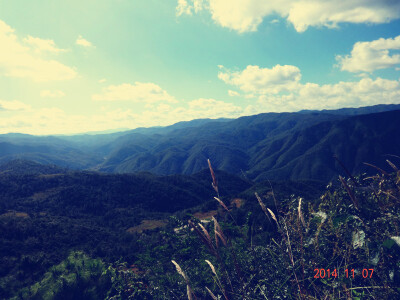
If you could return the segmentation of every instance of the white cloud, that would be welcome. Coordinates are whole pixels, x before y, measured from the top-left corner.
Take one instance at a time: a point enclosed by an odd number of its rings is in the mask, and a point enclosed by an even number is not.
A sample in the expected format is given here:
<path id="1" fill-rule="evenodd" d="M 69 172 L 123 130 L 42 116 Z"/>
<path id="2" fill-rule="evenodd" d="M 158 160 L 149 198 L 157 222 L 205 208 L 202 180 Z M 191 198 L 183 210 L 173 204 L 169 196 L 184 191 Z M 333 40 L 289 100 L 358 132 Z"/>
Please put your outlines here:
<path id="1" fill-rule="evenodd" d="M 220 25 L 241 32 L 256 31 L 258 26 L 262 23 L 263 19 L 268 16 L 277 14 L 291 22 L 298 32 L 303 32 L 310 26 L 314 26 L 337 27 L 339 23 L 385 23 L 400 18 L 400 2 L 393 0 L 348 0 L 344 1 L 326 0 L 215 0 L 207 0 L 202 3 L 202 8 L 209 10 L 214 21 Z M 178 0 L 178 7 L 185 7 L 180 10 L 180 14 L 191 14 L 195 6 L 195 0 Z"/>
<path id="2" fill-rule="evenodd" d="M 169 95 L 167 92 L 157 85 L 153 83 L 147 83 L 135 82 L 135 84 L 133 85 L 126 83 L 119 85 L 111 85 L 103 89 L 101 94 L 96 94 L 92 96 L 92 99 L 96 101 L 128 101 L 150 103 L 158 102 L 163 101 L 172 103 L 176 102 L 175 98 Z"/>
<path id="3" fill-rule="evenodd" d="M 243 71 L 235 72 L 225 69 L 219 72 L 218 77 L 226 83 L 237 86 L 244 92 L 261 94 L 268 93 L 277 93 L 284 91 L 292 90 L 296 88 L 301 77 L 300 71 L 296 66 L 286 65 L 282 66 L 278 64 L 272 68 L 261 68 L 258 66 L 249 65 Z"/>
<path id="4" fill-rule="evenodd" d="M 49 91 L 51 90 L 42 90 L 40 94 L 41 97 L 46 98 L 61 98 L 65 96 L 65 93 L 59 90 Z"/>
<path id="5" fill-rule="evenodd" d="M 361 78 L 359 81 L 320 85 L 315 83 L 307 83 L 303 84 L 300 82 L 301 74 L 299 69 L 294 66 L 282 66 L 278 65 L 270 69 L 263 69 L 257 66 L 249 66 L 242 71 L 234 72 L 229 71 L 220 73 L 219 78 L 227 83 L 240 88 L 244 93 L 245 99 L 256 99 L 255 103 L 248 106 L 244 111 L 246 115 L 270 111 L 275 112 L 292 111 L 296 111 L 304 109 L 333 109 L 343 107 L 356 107 L 380 104 L 400 103 L 400 81 L 378 78 L 374 80 L 367 77 Z"/>
<path id="6" fill-rule="evenodd" d="M 22 44 L 12 28 L 2 21 L 0 19 L 0 73 L 8 77 L 27 78 L 38 81 L 68 80 L 76 77 L 76 72 L 71 68 L 57 61 L 44 58 L 37 53 L 38 47 L 47 48 L 43 45 L 47 43 L 47 47 L 49 47 L 49 43 L 44 40 L 38 39 L 41 41 L 33 40 L 28 38 L 28 45 L 33 46 L 31 48 Z M 54 49 L 57 49 L 54 44 Z"/>
<path id="7" fill-rule="evenodd" d="M 392 68 L 400 64 L 400 54 L 390 54 L 390 51 L 396 50 L 400 50 L 400 35 L 392 39 L 390 38 L 386 39 L 382 38 L 369 42 L 358 42 L 354 45 L 350 55 L 342 56 L 338 55 L 336 58 L 340 65 L 342 70 L 353 72 L 372 72 L 379 69 Z"/>
<path id="8" fill-rule="evenodd" d="M 40 53 L 41 52 L 46 52 L 57 53 L 64 52 L 67 50 L 63 49 L 57 48 L 54 41 L 53 40 L 37 38 L 35 37 L 29 36 L 25 38 L 24 37 L 23 42 L 29 45 L 33 48 L 34 48 L 36 52 Z"/>
<path id="9" fill-rule="evenodd" d="M 13 100 L 15 101 L 10 101 L 0 100 L 0 111 L 29 111 L 31 107 L 28 105 L 19 101 Z"/>
<path id="10" fill-rule="evenodd" d="M 176 9 L 176 15 L 179 16 L 184 15 L 182 14 L 191 15 L 193 10 L 196 14 L 197 13 L 204 9 L 205 5 L 204 1 L 202 0 L 189 0 L 190 4 L 189 4 L 187 0 L 178 0 L 177 6 Z"/>
<path id="11" fill-rule="evenodd" d="M 92 43 L 87 40 L 80 35 L 79 35 L 76 41 L 76 44 L 84 47 L 93 47 Z"/>
<path id="12" fill-rule="evenodd" d="M 237 91 L 229 90 L 228 91 L 228 95 L 232 97 L 239 96 L 240 95 Z"/>
<path id="13" fill-rule="evenodd" d="M 374 80 L 370 78 L 362 78 L 361 80 L 353 82 L 340 82 L 336 84 L 318 85 L 311 82 L 301 86 L 297 93 L 293 95 L 296 102 L 316 109 L 348 107 L 356 107 L 380 104 L 400 103 L 400 82 L 395 80 L 390 80 L 379 78 Z"/>
<path id="14" fill-rule="evenodd" d="M 107 81 L 104 77 L 103 79 L 98 80 L 99 83 L 103 83 Z"/>
<path id="15" fill-rule="evenodd" d="M 180 16 L 184 14 L 188 15 L 192 15 L 192 8 L 194 8 L 190 5 L 188 3 L 186 0 L 178 0 L 178 3 L 176 9 L 176 15 L 179 16 Z"/>

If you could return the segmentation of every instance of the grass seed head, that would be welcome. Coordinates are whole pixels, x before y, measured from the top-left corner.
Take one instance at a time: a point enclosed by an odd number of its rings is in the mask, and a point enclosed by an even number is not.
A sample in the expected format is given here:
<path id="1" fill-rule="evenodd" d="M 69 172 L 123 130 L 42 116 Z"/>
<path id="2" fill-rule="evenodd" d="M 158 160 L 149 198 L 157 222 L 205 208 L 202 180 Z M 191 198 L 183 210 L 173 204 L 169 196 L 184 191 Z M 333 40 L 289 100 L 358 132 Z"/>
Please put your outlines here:
<path id="1" fill-rule="evenodd" d="M 275 215 L 272 211 L 272 209 L 271 211 L 268 207 L 267 209 L 268 211 L 271 215 L 274 221 L 278 224 L 278 223 L 277 219 Z"/>
<path id="2" fill-rule="evenodd" d="M 303 214 L 301 209 L 302 199 L 303 198 L 299 198 L 298 212 L 299 218 L 304 227 L 306 227 L 306 226 Z"/>
<path id="3" fill-rule="evenodd" d="M 217 194 L 219 193 L 218 188 L 218 184 L 215 174 L 211 165 L 210 159 L 207 160 L 211 175 L 213 180 L 212 185 L 214 189 L 217 193 Z"/>
<path id="4" fill-rule="evenodd" d="M 202 230 L 206 238 L 211 245 L 212 243 L 212 241 L 210 236 L 208 232 L 205 228 L 201 223 L 198 224 L 199 226 Z"/>
<path id="5" fill-rule="evenodd" d="M 223 201 L 216 197 L 213 198 L 216 199 L 223 208 L 227 211 L 229 211 L 228 207 L 222 202 Z"/>
<path id="6" fill-rule="evenodd" d="M 208 260 L 205 260 L 205 261 L 210 267 L 213 273 L 217 276 L 217 274 L 215 268 L 212 263 Z"/>
<path id="7" fill-rule="evenodd" d="M 209 290 L 207 286 L 206 289 L 212 298 L 214 300 L 218 300 L 218 298 L 214 295 L 210 289 Z"/>
<path id="8" fill-rule="evenodd" d="M 178 273 L 184 278 L 187 283 L 188 283 L 188 278 L 187 276 L 181 268 L 178 263 L 173 260 L 170 261 L 175 265 L 175 266 Z"/>
<path id="9" fill-rule="evenodd" d="M 220 232 L 216 231 L 215 232 L 216 238 L 215 236 L 216 242 L 218 241 L 217 237 L 221 240 L 225 247 L 226 245 L 227 247 L 227 242 L 225 238 Z"/>
<path id="10" fill-rule="evenodd" d="M 255 195 L 263 211 L 269 220 L 270 222 L 269 214 L 268 216 L 267 210 L 265 205 L 260 197 L 256 191 L 255 194 Z"/>
<path id="11" fill-rule="evenodd" d="M 397 173 L 398 169 L 397 166 L 392 163 L 391 161 L 387 160 L 386 161 Z"/>

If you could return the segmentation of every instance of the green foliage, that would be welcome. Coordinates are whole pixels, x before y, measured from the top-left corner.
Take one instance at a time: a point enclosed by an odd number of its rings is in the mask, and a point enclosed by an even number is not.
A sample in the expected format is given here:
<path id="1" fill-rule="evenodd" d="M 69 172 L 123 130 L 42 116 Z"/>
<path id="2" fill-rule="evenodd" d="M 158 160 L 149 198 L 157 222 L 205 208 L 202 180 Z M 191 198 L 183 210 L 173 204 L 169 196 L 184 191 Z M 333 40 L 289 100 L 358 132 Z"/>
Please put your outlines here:
<path id="1" fill-rule="evenodd" d="M 273 221 L 270 212 L 264 219 L 272 222 L 273 232 L 267 232 L 248 214 L 246 220 L 240 226 L 230 222 L 221 222 L 221 231 L 227 238 L 227 245 L 217 244 L 214 227 L 205 225 L 211 240 L 208 239 L 204 231 L 198 227 L 192 233 L 188 227 L 177 235 L 164 233 L 163 237 L 165 246 L 153 248 L 152 256 L 143 257 L 139 263 L 150 270 L 145 278 L 151 278 L 150 283 L 151 288 L 162 292 L 153 294 L 160 298 L 174 298 L 184 299 L 186 295 L 186 285 L 190 286 L 196 296 L 202 300 L 209 296 L 206 287 L 220 298 L 241 299 L 394 299 L 400 298 L 400 189 L 399 172 L 394 174 L 370 177 L 356 177 L 355 181 L 349 180 L 344 185 L 333 187 L 331 184 L 317 202 L 307 202 L 303 200 L 299 210 L 299 197 L 289 197 L 273 207 L 278 222 Z M 176 273 L 170 259 L 179 263 L 188 280 Z M 215 268 L 215 273 L 205 261 L 209 261 Z"/>
<path id="2" fill-rule="evenodd" d="M 109 196 L 100 195 L 100 191 L 109 189 L 117 193 L 126 183 L 159 180 L 149 173 L 133 176 L 108 176 L 88 174 L 71 174 L 62 179 L 29 175 L 10 177 L 4 176 L 0 184 L 10 184 L 10 188 L 0 190 L 5 195 L 19 195 L 1 204 L 11 206 L 13 211 L 3 209 L 0 219 L 1 244 L 0 249 L 0 295 L 2 299 L 154 299 L 186 299 L 188 285 L 198 299 L 211 299 L 206 287 L 219 298 L 240 299 L 368 299 L 395 299 L 400 297 L 400 172 L 370 177 L 362 176 L 328 185 L 320 198 L 320 184 L 312 181 L 307 189 L 307 182 L 272 183 L 273 190 L 257 185 L 243 194 L 248 203 L 237 209 L 217 209 L 218 202 L 204 202 L 199 208 L 216 210 L 219 227 L 211 222 L 203 223 L 204 230 L 198 225 L 201 221 L 194 217 L 195 209 L 185 210 L 168 217 L 168 224 L 164 228 L 133 235 L 124 232 L 130 225 L 145 217 L 157 217 L 167 220 L 167 213 L 150 212 L 123 199 L 119 201 Z M 78 191 L 60 196 L 61 189 L 50 195 L 33 195 L 42 190 L 47 191 L 56 188 L 60 181 L 64 184 L 60 187 L 75 187 Z M 190 183 L 193 179 L 169 175 L 165 182 L 179 188 Z M 86 207 L 82 196 L 92 191 L 101 214 Z M 266 206 L 273 211 L 276 221 L 270 212 L 259 207 L 256 197 L 250 197 L 253 192 L 258 192 Z M 197 175 L 198 182 L 206 182 L 210 190 L 210 180 L 202 173 Z M 177 262 L 187 278 L 178 273 L 171 260 Z M 324 278 L 315 278 L 316 272 L 325 269 Z M 136 188 L 128 187 L 122 193 L 133 193 Z M 304 198 L 299 211 L 299 198 L 297 192 Z M 69 254 L 71 249 L 83 250 L 88 256 L 79 251 Z M 231 197 L 221 197 L 227 205 Z M 17 183 L 14 188 L 10 178 L 15 178 Z M 68 194 L 72 197 L 69 204 L 65 199 Z M 187 227 L 189 219 L 194 225 Z M 160 188 L 163 193 L 168 189 Z"/>
<path id="3" fill-rule="evenodd" d="M 106 265 L 99 259 L 92 259 L 81 252 L 72 252 L 63 262 L 51 268 L 44 274 L 43 279 L 31 286 L 23 289 L 18 292 L 18 296 L 14 297 L 13 299 L 90 299 L 104 299 L 111 286 L 111 277 L 104 273 L 106 269 Z"/>

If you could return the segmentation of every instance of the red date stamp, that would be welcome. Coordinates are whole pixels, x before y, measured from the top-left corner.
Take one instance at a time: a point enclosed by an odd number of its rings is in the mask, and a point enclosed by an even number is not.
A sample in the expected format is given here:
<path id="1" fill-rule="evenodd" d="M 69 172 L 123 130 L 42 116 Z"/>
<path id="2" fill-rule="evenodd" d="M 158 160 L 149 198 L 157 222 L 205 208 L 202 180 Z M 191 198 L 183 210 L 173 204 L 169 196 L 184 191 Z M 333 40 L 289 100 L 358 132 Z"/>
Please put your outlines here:
<path id="1" fill-rule="evenodd" d="M 315 273 L 314 278 L 318 279 L 319 278 L 334 278 L 336 279 L 340 277 L 340 276 L 344 276 L 346 278 L 355 278 L 355 277 L 360 275 L 364 278 L 372 278 L 374 272 L 374 268 L 366 269 L 362 269 L 361 273 L 360 273 L 353 269 L 344 269 L 344 272 L 340 275 L 338 269 L 325 269 L 321 268 L 321 269 L 316 268 L 314 271 Z"/>

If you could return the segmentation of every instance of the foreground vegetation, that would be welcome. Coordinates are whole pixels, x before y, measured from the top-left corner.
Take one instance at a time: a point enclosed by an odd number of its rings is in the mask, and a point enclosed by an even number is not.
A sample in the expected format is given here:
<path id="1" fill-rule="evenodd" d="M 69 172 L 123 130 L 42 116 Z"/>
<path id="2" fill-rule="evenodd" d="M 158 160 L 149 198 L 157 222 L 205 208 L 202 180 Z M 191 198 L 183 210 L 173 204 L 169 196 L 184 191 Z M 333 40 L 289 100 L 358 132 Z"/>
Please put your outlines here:
<path id="1" fill-rule="evenodd" d="M 183 299 L 186 295 L 190 299 L 293 299 L 399 299 L 400 295 L 400 173 L 394 165 L 389 162 L 396 172 L 389 174 L 382 170 L 382 174 L 371 177 L 362 176 L 355 178 L 351 176 L 348 180 L 339 177 L 339 186 L 328 185 L 325 193 L 314 203 L 307 203 L 302 198 L 291 197 L 280 202 L 276 201 L 272 189 L 268 195 L 255 196 L 265 216 L 265 222 L 260 222 L 250 211 L 244 219 L 230 211 L 222 201 L 217 198 L 225 212 L 219 222 L 215 219 L 207 226 L 193 220 L 189 220 L 190 228 L 176 242 L 179 246 L 171 257 L 172 261 L 168 269 L 166 258 L 158 270 L 149 271 L 148 277 L 153 280 L 152 286 L 158 287 L 153 292 L 155 298 L 174 298 Z M 177 271 L 178 279 L 168 272 L 173 264 Z M 197 235 L 201 248 L 190 239 Z M 162 277 L 156 274 L 167 274 Z"/>
<path id="2" fill-rule="evenodd" d="M 94 259 L 81 252 L 72 252 L 66 259 L 37 278 L 35 282 L 21 289 L 14 295 L 16 299 L 222 299 L 400 299 L 400 172 L 395 165 L 389 162 L 394 172 L 390 173 L 380 170 L 378 175 L 341 178 L 328 186 L 321 196 L 297 196 L 278 192 L 275 184 L 248 190 L 243 195 L 255 192 L 238 208 L 230 203 L 230 198 L 219 196 L 218 184 L 214 174 L 213 185 L 217 197 L 212 204 L 206 204 L 201 208 L 217 211 L 209 223 L 198 219 L 188 210 L 170 215 L 164 227 L 130 235 L 130 258 L 120 252 L 122 260 Z M 35 267 L 35 262 L 25 259 L 23 267 L 27 269 Z M 91 257 L 102 256 L 92 252 Z M 3 291 L 8 288 L 3 285 Z"/>

